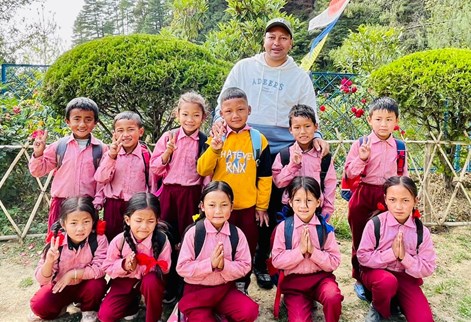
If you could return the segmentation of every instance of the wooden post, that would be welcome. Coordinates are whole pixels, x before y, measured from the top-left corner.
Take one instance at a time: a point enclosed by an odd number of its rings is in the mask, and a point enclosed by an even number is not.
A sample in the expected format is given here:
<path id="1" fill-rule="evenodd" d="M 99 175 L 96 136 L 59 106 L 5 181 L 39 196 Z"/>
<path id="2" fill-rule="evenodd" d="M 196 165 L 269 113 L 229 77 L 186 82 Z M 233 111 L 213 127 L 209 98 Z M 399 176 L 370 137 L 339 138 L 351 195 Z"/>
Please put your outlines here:
<path id="1" fill-rule="evenodd" d="M 432 207 L 430 202 L 428 198 L 423 198 L 424 206 L 424 221 L 428 222 L 432 222 Z M 425 169 L 431 160 L 431 152 L 432 148 L 430 143 L 426 143 L 425 146 L 424 168 Z M 428 193 L 429 191 L 430 178 L 427 174 L 425 179 L 424 177 L 423 187 L 422 188 L 425 193 Z"/>

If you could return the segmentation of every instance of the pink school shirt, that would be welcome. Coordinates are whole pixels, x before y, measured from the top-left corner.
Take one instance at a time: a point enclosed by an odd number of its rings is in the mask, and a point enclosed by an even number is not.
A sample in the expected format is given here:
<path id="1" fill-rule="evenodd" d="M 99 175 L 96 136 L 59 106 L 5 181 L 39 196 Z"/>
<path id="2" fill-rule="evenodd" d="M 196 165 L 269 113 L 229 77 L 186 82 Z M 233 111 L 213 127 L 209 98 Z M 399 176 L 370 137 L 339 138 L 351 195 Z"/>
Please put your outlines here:
<path id="1" fill-rule="evenodd" d="M 104 185 L 103 190 L 104 197 L 107 198 L 121 199 L 127 201 L 137 192 L 146 192 L 147 190 L 146 184 L 145 169 L 141 145 L 138 143 L 133 152 L 128 154 L 122 147 L 115 159 L 110 158 L 108 152 L 103 156 L 100 165 L 95 173 L 94 177 L 97 182 Z"/>
<path id="2" fill-rule="evenodd" d="M 173 134 L 177 136 L 176 143 L 176 148 L 173 153 L 170 160 L 167 164 L 163 164 L 161 156 L 165 152 L 167 143 L 169 140 L 169 132 L 164 133 L 157 142 L 150 161 L 150 169 L 154 174 L 163 178 L 163 184 L 176 184 L 184 186 L 188 186 L 201 185 L 203 181 L 202 177 L 197 173 L 196 166 L 198 158 L 199 142 L 198 131 L 189 136 L 186 135 L 180 126 Z"/>
<path id="3" fill-rule="evenodd" d="M 147 268 L 145 265 L 138 265 L 134 271 L 128 272 L 123 269 L 122 264 L 125 259 L 132 251 L 129 245 L 124 239 L 124 233 L 119 233 L 110 243 L 105 260 L 103 264 L 103 268 L 110 277 L 111 278 L 120 278 L 118 277 L 129 278 L 142 279 L 143 276 Z M 145 239 L 139 243 L 137 243 L 131 233 L 131 235 L 136 246 L 137 252 L 153 257 L 152 238 L 152 233 Z M 168 273 L 171 263 L 171 247 L 168 239 L 167 239 L 157 260 L 162 260 L 167 262 L 168 266 L 166 270 L 161 270 L 164 274 Z M 154 267 L 149 271 L 155 271 L 155 267 Z"/>
<path id="4" fill-rule="evenodd" d="M 397 176 L 397 149 L 395 140 L 392 135 L 386 140 L 379 139 L 373 131 L 368 137 L 368 141 L 371 141 L 370 157 L 365 161 L 361 160 L 359 156 L 359 140 L 354 141 L 348 154 L 345 165 L 346 173 L 347 177 L 353 178 L 362 174 L 366 166 L 366 176 L 361 178 L 361 181 L 373 185 L 383 185 L 387 178 L 394 176 Z M 407 160 L 405 160 L 403 176 L 408 176 Z"/>
<path id="5" fill-rule="evenodd" d="M 371 220 L 366 224 L 358 250 L 357 255 L 360 265 L 375 269 L 384 269 L 399 272 L 404 272 L 415 278 L 421 278 L 426 277 L 432 274 L 436 267 L 436 255 L 429 231 L 424 225 L 423 232 L 423 241 L 420 245 L 418 255 L 416 250 L 417 244 L 417 232 L 414 220 L 411 215 L 404 224 L 400 224 L 389 211 L 379 214 L 379 218 L 381 223 L 379 245 L 375 250 L 376 240 L 374 233 L 374 224 Z M 404 259 L 400 262 L 395 256 L 392 249 L 392 242 L 400 231 L 403 232 L 403 237 L 406 253 Z"/>
<path id="6" fill-rule="evenodd" d="M 292 249 L 288 250 L 286 248 L 284 232 L 285 222 L 281 222 L 276 228 L 275 237 L 272 252 L 272 257 L 273 265 L 279 269 L 283 269 L 286 275 L 293 274 L 309 274 L 322 271 L 329 272 L 333 272 L 340 264 L 340 251 L 333 231 L 328 234 L 322 251 L 320 248 L 316 227 L 320 223 L 317 217 L 313 216 L 309 223 L 305 223 L 300 220 L 297 215 L 294 215 L 294 226 L 292 244 Z M 299 249 L 301 234 L 305 226 L 308 226 L 310 237 L 313 247 L 313 252 L 310 257 L 305 258 Z"/>
<path id="7" fill-rule="evenodd" d="M 67 143 L 67 148 L 63 158 L 61 167 L 56 169 L 56 149 L 59 141 L 54 142 L 46 148 L 42 156 L 37 158 L 33 156 L 29 163 L 29 170 L 34 177 L 41 177 L 46 175 L 51 171 L 55 169 L 54 177 L 51 186 L 51 193 L 52 197 L 66 198 L 80 196 L 99 197 L 96 180 L 94 179 L 95 169 L 93 162 L 92 145 L 101 145 L 103 150 L 103 156 L 108 151 L 108 147 L 95 137 L 91 136 L 90 143 L 85 149 L 81 151 L 76 141 L 71 134 Z"/>
<path id="8" fill-rule="evenodd" d="M 105 273 L 104 269 L 102 267 L 103 262 L 105 259 L 108 246 L 108 242 L 106 236 L 102 235 L 97 235 L 97 248 L 93 257 L 88 241 L 88 240 L 76 250 L 71 245 L 69 248 L 67 235 L 62 244 L 62 249 L 60 253 L 60 260 L 56 261 L 53 266 L 53 274 L 49 277 L 44 277 L 41 271 L 45 261 L 43 257 L 41 258 L 35 271 L 35 277 L 41 286 L 52 282 L 52 278 L 57 271 L 55 281 L 57 281 L 63 277 L 68 271 L 75 269 L 85 269 L 81 280 L 96 279 L 104 277 Z M 80 280 L 72 280 L 70 284 L 74 285 L 80 283 Z"/>
<path id="9" fill-rule="evenodd" d="M 204 219 L 204 225 L 206 229 L 206 236 L 200 253 L 197 259 L 195 259 L 194 243 L 195 235 L 195 226 L 191 227 L 186 233 L 182 245 L 176 268 L 178 274 L 183 277 L 186 283 L 211 286 L 216 285 L 220 285 L 235 280 L 244 276 L 251 270 L 251 259 L 250 252 L 246 238 L 243 232 L 237 227 L 239 240 L 234 260 L 232 262 L 232 248 L 230 240 L 230 232 L 229 223 L 225 222 L 219 233 L 213 226 L 208 219 Z M 211 261 L 211 254 L 219 242 L 223 242 L 224 252 L 224 268 L 221 270 L 217 269 L 213 271 Z"/>
<path id="10" fill-rule="evenodd" d="M 319 152 L 312 149 L 302 153 L 302 160 L 301 164 L 296 164 L 290 161 L 287 165 L 283 166 L 281 162 L 281 156 L 279 152 L 276 157 L 272 167 L 272 174 L 275 185 L 279 188 L 286 188 L 296 176 L 308 176 L 317 180 L 320 185 L 320 177 L 322 154 Z M 332 215 L 334 211 L 334 205 L 337 182 L 335 169 L 332 160 L 324 180 L 325 190 L 323 194 L 322 209 L 323 215 Z M 291 157 L 297 149 L 299 152 L 301 149 L 296 141 L 292 146 L 289 147 Z M 282 201 L 283 204 L 288 204 L 288 192 L 285 190 L 283 194 Z"/>

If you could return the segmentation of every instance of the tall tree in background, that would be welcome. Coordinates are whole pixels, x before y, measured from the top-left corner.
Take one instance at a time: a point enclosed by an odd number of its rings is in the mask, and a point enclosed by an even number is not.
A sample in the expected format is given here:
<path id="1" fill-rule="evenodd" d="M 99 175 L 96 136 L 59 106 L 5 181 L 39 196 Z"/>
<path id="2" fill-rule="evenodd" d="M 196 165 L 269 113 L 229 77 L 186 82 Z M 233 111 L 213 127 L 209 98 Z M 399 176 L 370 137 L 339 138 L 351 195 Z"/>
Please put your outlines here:
<path id="1" fill-rule="evenodd" d="M 310 16 L 314 9 L 314 7 L 317 1 L 315 0 L 290 0 L 292 1 L 287 1 L 286 5 L 284 7 L 283 11 L 284 11 L 302 20 L 307 20 Z"/>
<path id="2" fill-rule="evenodd" d="M 200 31 L 203 27 L 203 22 L 205 18 L 205 14 L 208 9 L 207 0 L 175 0 L 170 4 L 172 15 L 172 19 L 170 25 L 167 30 L 173 35 L 181 39 L 195 42 L 198 37 Z"/>
<path id="3" fill-rule="evenodd" d="M 138 33 L 156 34 L 164 27 L 169 14 L 168 9 L 168 5 L 169 5 L 167 0 L 138 0 L 134 8 L 134 14 L 136 25 L 134 31 Z"/>
<path id="4" fill-rule="evenodd" d="M 73 41 L 76 45 L 92 39 L 101 38 L 105 36 L 114 34 L 116 29 L 114 19 L 116 10 L 113 6 L 115 5 L 114 1 L 98 0 L 85 0 L 85 3 L 82 9 L 79 13 L 74 23 L 73 35 Z"/>
<path id="5" fill-rule="evenodd" d="M 115 0 L 116 9 L 114 14 L 116 33 L 121 34 L 131 34 L 134 30 L 134 23 L 135 19 L 133 11 L 133 1 L 129 0 Z"/>

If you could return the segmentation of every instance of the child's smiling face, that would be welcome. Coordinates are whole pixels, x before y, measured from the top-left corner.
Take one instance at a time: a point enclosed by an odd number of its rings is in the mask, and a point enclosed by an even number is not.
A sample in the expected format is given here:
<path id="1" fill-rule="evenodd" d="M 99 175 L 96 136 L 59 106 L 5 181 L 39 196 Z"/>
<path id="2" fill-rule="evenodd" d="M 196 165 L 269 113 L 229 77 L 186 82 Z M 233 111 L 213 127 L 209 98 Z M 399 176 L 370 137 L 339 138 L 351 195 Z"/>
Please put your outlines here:
<path id="1" fill-rule="evenodd" d="M 320 202 L 311 192 L 304 189 L 300 187 L 289 201 L 290 206 L 292 207 L 293 211 L 304 223 L 308 223 L 311 220 L 320 204 Z"/>
<path id="2" fill-rule="evenodd" d="M 203 201 L 200 206 L 202 211 L 204 211 L 206 217 L 212 224 L 215 228 L 219 230 L 229 218 L 231 214 L 232 208 L 232 203 L 228 195 L 224 192 L 219 190 L 215 190 L 210 192 L 206 194 Z"/>
<path id="3" fill-rule="evenodd" d="M 144 128 L 140 127 L 135 120 L 125 119 L 120 119 L 115 122 L 115 136 L 118 141 L 119 138 L 122 145 L 124 149 L 125 149 L 126 153 L 130 153 L 134 150 L 138 143 L 144 132 Z"/>
<path id="4" fill-rule="evenodd" d="M 306 117 L 300 116 L 292 116 L 291 119 L 291 125 L 289 129 L 290 133 L 292 134 L 296 141 L 303 151 L 309 150 L 311 146 L 314 139 L 314 135 L 317 129 L 317 125 L 313 123 L 312 119 Z"/>
<path id="5" fill-rule="evenodd" d="M 220 113 L 223 118 L 227 124 L 232 130 L 237 131 L 243 129 L 246 125 L 249 116 L 251 112 L 251 108 L 245 98 L 232 98 L 224 101 L 221 105 L 221 109 Z"/>
<path id="6" fill-rule="evenodd" d="M 96 124 L 94 112 L 89 110 L 85 110 L 77 108 L 73 108 L 70 112 L 68 120 L 66 118 L 66 123 L 71 130 L 73 134 L 76 139 L 86 139 L 90 137 L 90 134 L 94 128 Z"/>
<path id="7" fill-rule="evenodd" d="M 204 118 L 204 114 L 203 109 L 199 104 L 195 103 L 188 102 L 184 102 L 179 108 L 177 114 L 177 119 L 182 127 L 186 135 L 190 135 L 197 131 L 200 127 L 202 123 Z"/>

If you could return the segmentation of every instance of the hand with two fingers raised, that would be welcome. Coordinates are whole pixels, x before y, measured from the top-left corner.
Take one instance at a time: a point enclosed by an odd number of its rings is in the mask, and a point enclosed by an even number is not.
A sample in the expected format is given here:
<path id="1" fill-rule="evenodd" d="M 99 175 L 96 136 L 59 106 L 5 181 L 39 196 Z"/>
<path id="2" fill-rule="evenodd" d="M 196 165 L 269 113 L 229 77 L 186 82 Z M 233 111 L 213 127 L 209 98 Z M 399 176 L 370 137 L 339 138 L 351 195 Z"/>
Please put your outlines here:
<path id="1" fill-rule="evenodd" d="M 371 150 L 371 140 L 369 140 L 367 136 L 365 136 L 362 143 L 359 148 L 359 156 L 361 160 L 365 161 L 369 158 Z"/>

